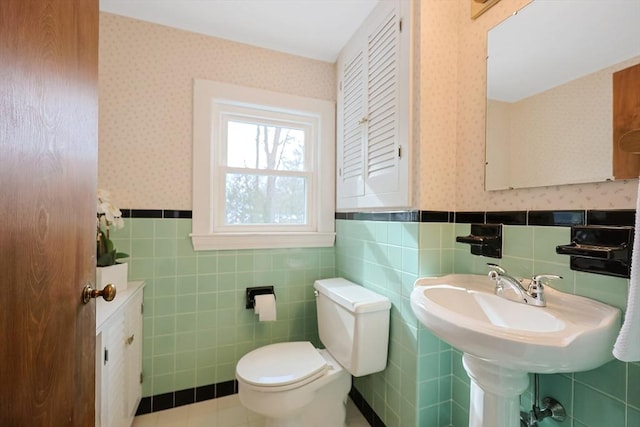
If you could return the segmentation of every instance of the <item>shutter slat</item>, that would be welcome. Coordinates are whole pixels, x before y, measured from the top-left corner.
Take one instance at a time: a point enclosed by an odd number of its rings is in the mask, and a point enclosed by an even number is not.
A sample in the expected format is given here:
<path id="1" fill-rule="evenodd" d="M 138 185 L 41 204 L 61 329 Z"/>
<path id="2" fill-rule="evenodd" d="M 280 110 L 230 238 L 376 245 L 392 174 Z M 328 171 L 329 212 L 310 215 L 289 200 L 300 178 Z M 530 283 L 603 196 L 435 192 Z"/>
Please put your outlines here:
<path id="1" fill-rule="evenodd" d="M 398 43 L 397 16 L 392 13 L 374 35 L 369 38 L 368 57 L 369 66 L 367 88 L 368 103 L 369 109 L 367 135 L 367 176 L 383 173 L 396 167 L 397 123 L 397 82 L 396 78 L 398 57 L 396 48 Z"/>
<path id="2" fill-rule="evenodd" d="M 363 107 L 364 102 L 365 92 L 363 73 L 363 52 L 359 52 L 345 67 L 343 85 L 343 104 L 344 106 L 342 115 L 343 125 L 342 179 L 345 180 L 362 175 L 363 165 L 362 126 L 358 123 L 365 114 Z"/>

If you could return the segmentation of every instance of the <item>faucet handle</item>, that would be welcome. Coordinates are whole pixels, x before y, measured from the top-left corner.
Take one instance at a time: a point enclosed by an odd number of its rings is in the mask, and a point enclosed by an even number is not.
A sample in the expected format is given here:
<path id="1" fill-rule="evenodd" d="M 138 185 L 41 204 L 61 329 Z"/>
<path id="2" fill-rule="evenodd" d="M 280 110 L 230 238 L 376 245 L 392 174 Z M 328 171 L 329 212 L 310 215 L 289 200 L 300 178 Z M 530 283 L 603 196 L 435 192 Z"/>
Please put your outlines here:
<path id="1" fill-rule="evenodd" d="M 534 298 L 538 298 L 538 295 L 542 294 L 544 289 L 543 282 L 544 279 L 563 279 L 563 277 L 558 275 L 550 274 L 543 274 L 539 275 L 534 275 L 528 288 L 529 292 Z"/>
<path id="2" fill-rule="evenodd" d="M 506 270 L 499 265 L 497 264 L 491 263 L 487 263 L 487 267 L 488 266 L 494 270 L 501 274 L 506 274 Z"/>
<path id="3" fill-rule="evenodd" d="M 542 286 L 542 280 L 545 279 L 563 279 L 563 277 L 558 275 L 550 274 L 540 274 L 542 275 L 537 275 L 533 276 L 532 280 L 532 284 L 538 285 Z"/>

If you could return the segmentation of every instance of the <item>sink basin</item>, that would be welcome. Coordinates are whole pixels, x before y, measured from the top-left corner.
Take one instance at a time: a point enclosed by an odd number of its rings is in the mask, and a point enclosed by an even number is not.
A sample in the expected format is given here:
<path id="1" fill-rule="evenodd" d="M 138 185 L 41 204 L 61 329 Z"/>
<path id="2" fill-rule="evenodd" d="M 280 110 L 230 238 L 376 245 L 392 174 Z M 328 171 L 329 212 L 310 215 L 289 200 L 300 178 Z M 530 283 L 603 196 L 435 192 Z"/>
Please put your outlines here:
<path id="1" fill-rule="evenodd" d="M 417 279 L 411 295 L 411 306 L 418 319 L 436 335 L 461 351 L 489 361 L 494 361 L 502 367 L 539 373 L 572 372 L 594 369 L 613 359 L 612 349 L 620 327 L 620 310 L 590 299 L 557 291 L 545 285 L 546 307 L 535 307 L 519 303 L 494 295 L 495 282 L 483 275 L 453 274 L 441 277 Z"/>
<path id="2" fill-rule="evenodd" d="M 495 282 L 486 276 L 471 274 L 451 274 L 443 277 L 417 279 L 411 295 L 411 307 L 417 318 L 437 336 L 463 352 L 462 363 L 470 378 L 469 427 L 512 427 L 520 424 L 520 396 L 529 386 L 529 372 L 546 373 L 583 371 L 596 368 L 613 359 L 612 349 L 620 327 L 620 310 L 594 300 L 558 291 L 545 285 L 546 307 L 535 307 L 510 300 L 517 297 L 515 293 L 504 298 L 494 294 Z"/>
<path id="3" fill-rule="evenodd" d="M 483 275 L 452 274 L 443 277 L 418 279 L 410 297 L 412 310 L 420 321 L 437 336 L 463 352 L 463 365 L 471 380 L 470 389 L 469 427 L 512 427 L 519 424 L 520 410 L 519 396 L 527 389 L 529 382 L 528 373 L 546 373 L 573 372 L 593 369 L 613 359 L 612 349 L 620 327 L 621 310 L 590 299 L 557 291 L 545 285 L 546 307 L 535 307 L 510 300 L 517 299 L 515 293 L 501 297 L 494 294 L 495 282 Z"/>

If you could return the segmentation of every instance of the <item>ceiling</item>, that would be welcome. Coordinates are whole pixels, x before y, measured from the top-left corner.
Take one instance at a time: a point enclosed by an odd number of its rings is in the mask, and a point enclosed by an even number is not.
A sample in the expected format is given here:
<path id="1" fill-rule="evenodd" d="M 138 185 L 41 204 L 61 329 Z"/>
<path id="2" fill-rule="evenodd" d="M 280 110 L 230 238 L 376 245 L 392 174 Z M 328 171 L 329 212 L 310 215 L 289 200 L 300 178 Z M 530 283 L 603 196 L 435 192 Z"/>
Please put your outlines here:
<path id="1" fill-rule="evenodd" d="M 328 62 L 335 62 L 340 51 L 371 11 L 381 0 L 100 0 L 100 10 L 106 12 L 261 47 Z"/>

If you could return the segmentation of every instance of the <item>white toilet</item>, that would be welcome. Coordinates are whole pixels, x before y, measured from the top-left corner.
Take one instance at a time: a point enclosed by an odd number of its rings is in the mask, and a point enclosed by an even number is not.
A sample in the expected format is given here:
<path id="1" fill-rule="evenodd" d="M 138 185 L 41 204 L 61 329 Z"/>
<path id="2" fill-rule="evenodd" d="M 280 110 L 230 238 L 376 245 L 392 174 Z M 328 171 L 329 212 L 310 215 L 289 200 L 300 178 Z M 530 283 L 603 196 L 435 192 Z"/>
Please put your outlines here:
<path id="1" fill-rule="evenodd" d="M 391 305 L 389 299 L 340 277 L 315 281 L 317 314 L 320 339 L 327 349 L 317 349 L 309 342 L 292 342 L 272 344 L 253 350 L 241 358 L 236 367 L 240 401 L 246 408 L 263 416 L 266 421 L 265 427 L 345 427 L 346 403 L 351 384 L 351 376 L 362 376 L 384 370 L 386 366 L 389 334 L 389 314 Z"/>

